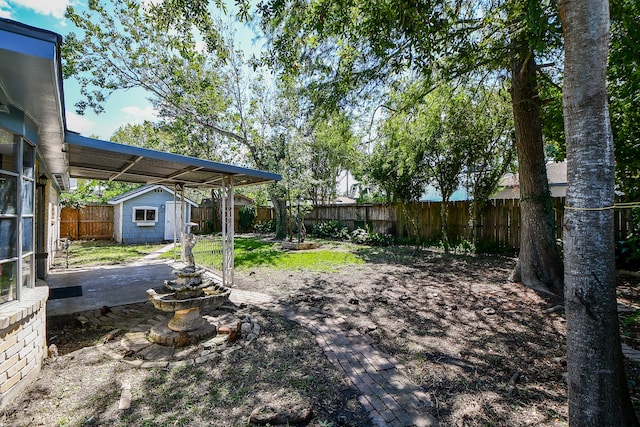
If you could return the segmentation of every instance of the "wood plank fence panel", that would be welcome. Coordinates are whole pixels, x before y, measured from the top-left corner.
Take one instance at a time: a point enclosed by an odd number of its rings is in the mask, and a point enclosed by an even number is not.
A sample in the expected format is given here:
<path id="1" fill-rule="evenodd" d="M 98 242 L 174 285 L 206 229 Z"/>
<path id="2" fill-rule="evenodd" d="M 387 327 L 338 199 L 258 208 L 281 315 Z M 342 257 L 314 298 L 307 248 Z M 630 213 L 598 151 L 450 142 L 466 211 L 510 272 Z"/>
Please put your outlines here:
<path id="1" fill-rule="evenodd" d="M 414 238 L 418 236 L 423 239 L 432 240 L 439 240 L 441 236 L 440 202 L 418 202 L 404 204 L 400 203 L 378 204 L 317 206 L 304 218 L 308 230 L 317 223 L 326 221 L 337 220 L 350 229 L 354 229 L 354 221 L 365 222 L 373 232 L 390 234 L 399 238 Z M 520 204 L 518 199 L 505 199 L 503 200 L 492 200 L 481 218 L 477 234 L 479 243 L 519 248 L 521 237 Z M 460 239 L 471 239 L 470 201 L 458 201 L 450 203 L 448 224 L 450 242 Z M 627 209 L 615 212 L 615 234 L 617 239 L 624 238 L 629 230 L 629 223 Z M 561 240 L 565 198 L 555 198 L 552 200 L 556 225 L 557 238 Z"/>
<path id="2" fill-rule="evenodd" d="M 419 238 L 427 240 L 441 240 L 440 202 L 416 202 L 406 204 L 398 203 L 331 205 L 320 205 L 311 210 L 305 217 L 305 224 L 309 232 L 315 224 L 328 221 L 337 221 L 351 230 L 360 227 L 368 226 L 371 232 L 390 234 L 398 238 Z M 519 200 L 515 199 L 491 200 L 481 219 L 476 231 L 479 243 L 504 246 L 516 249 L 520 247 L 521 231 Z M 470 201 L 457 201 L 450 204 L 448 222 L 449 240 L 472 239 Z M 624 238 L 629 231 L 628 210 L 615 210 L 615 239 Z M 562 231 L 565 198 L 555 198 L 552 200 L 558 240 L 562 238 Z M 195 223 L 210 220 L 210 208 L 200 207 L 192 210 L 192 218 Z M 274 218 L 273 209 L 268 207 L 258 208 L 258 215 L 256 220 L 263 221 Z M 238 219 L 236 211 L 236 229 L 238 229 Z"/>
<path id="3" fill-rule="evenodd" d="M 85 206 L 80 209 L 66 207 L 61 210 L 60 221 L 60 237 L 75 240 L 85 240 L 92 239 L 107 240 L 113 238 L 113 229 L 114 215 L 113 206 L 109 205 L 94 205 L 90 206 Z"/>
<path id="4" fill-rule="evenodd" d="M 74 240 L 78 240 L 78 223 L 79 211 L 76 209 L 68 207 L 63 207 L 60 213 L 60 237 L 69 239 Z"/>
<path id="5" fill-rule="evenodd" d="M 266 222 L 275 218 L 272 209 L 268 207 L 258 207 L 256 210 L 256 217 L 255 222 Z"/>
<path id="6" fill-rule="evenodd" d="M 191 214 L 191 221 L 198 224 L 196 231 L 207 232 L 217 232 L 221 230 L 221 224 L 219 223 L 219 219 L 214 221 L 213 211 L 211 206 L 199 206 L 197 207 L 192 207 Z M 273 210 L 268 207 L 259 207 L 256 211 L 256 217 L 254 221 L 254 225 L 257 221 L 265 222 L 273 218 Z M 234 213 L 234 229 L 238 232 L 240 229 L 239 218 L 239 213 L 242 206 L 235 206 Z"/>
<path id="7" fill-rule="evenodd" d="M 211 206 L 200 206 L 198 207 L 192 207 L 191 212 L 191 221 L 199 225 L 193 231 L 200 232 L 204 232 L 211 231 L 210 226 L 212 222 L 213 214 Z"/>

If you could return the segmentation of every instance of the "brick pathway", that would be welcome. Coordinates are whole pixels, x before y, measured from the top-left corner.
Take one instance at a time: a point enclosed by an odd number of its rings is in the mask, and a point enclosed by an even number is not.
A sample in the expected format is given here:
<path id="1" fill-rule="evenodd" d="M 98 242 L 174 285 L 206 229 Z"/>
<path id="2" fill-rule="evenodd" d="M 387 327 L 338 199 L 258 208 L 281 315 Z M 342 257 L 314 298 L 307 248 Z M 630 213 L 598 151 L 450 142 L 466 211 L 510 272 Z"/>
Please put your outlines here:
<path id="1" fill-rule="evenodd" d="M 403 367 L 395 358 L 377 350 L 373 347 L 371 338 L 356 331 L 348 329 L 346 318 L 330 318 L 319 312 L 288 307 L 274 304 L 270 296 L 260 293 L 233 289 L 230 298 L 236 304 L 243 303 L 278 312 L 286 318 L 300 324 L 311 332 L 331 363 L 338 368 L 361 394 L 358 399 L 370 416 L 373 425 L 381 427 L 438 426 L 437 422 L 428 412 L 432 404 L 427 394 L 402 373 Z"/>
<path id="2" fill-rule="evenodd" d="M 373 426 L 383 427 L 438 426 L 437 421 L 428 413 L 432 404 L 428 396 L 422 389 L 403 374 L 404 367 L 393 357 L 374 348 L 370 337 L 349 328 L 346 317 L 330 317 L 318 310 L 297 308 L 276 303 L 272 297 L 262 293 L 233 289 L 229 300 L 237 305 L 246 304 L 275 312 L 290 320 L 300 324 L 312 333 L 328 359 L 360 393 L 358 399 L 368 413 Z M 199 353 L 196 347 L 179 349 L 152 344 L 145 339 L 146 332 L 156 323 L 168 322 L 170 314 L 159 313 L 149 302 L 113 308 L 108 313 L 98 310 L 85 311 L 77 318 L 82 322 L 87 322 L 115 329 L 108 335 L 117 335 L 118 331 L 129 331 L 123 339 L 130 341 L 127 345 L 144 355 L 144 360 L 137 359 L 127 360 L 115 348 L 120 346 L 120 340 L 110 340 L 98 346 L 100 352 L 136 367 L 168 367 L 202 363 L 219 356 L 216 352 Z M 240 346 L 233 346 L 222 353 L 238 350 Z M 212 343 L 212 350 L 218 344 Z"/>

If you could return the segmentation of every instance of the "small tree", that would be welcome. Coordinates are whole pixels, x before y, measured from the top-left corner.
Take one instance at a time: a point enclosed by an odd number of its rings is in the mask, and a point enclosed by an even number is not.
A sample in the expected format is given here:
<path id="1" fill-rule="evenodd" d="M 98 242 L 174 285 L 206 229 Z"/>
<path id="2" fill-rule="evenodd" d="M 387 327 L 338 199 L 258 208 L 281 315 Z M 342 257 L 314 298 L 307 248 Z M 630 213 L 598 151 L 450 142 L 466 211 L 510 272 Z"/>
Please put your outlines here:
<path id="1" fill-rule="evenodd" d="M 239 225 L 241 230 L 245 231 L 250 230 L 257 215 L 257 211 L 255 205 L 245 205 L 240 208 L 239 213 Z"/>
<path id="2" fill-rule="evenodd" d="M 383 143 L 375 149 L 369 163 L 370 177 L 381 186 L 395 192 L 396 200 L 417 201 L 424 191 L 426 183 L 431 183 L 439 190 L 442 197 L 441 212 L 441 238 L 445 251 L 449 251 L 449 231 L 448 220 L 451 195 L 463 185 L 464 178 L 468 176 L 478 217 L 486 201 L 496 188 L 498 181 L 511 162 L 514 151 L 507 126 L 510 121 L 505 102 L 496 96 L 490 96 L 489 88 L 481 87 L 472 88 L 443 86 L 423 97 L 420 102 L 415 101 L 415 90 L 422 85 L 416 82 L 398 96 L 393 111 L 382 125 L 381 132 Z M 417 232 L 419 227 L 417 218 L 413 218 Z M 407 108 L 406 98 L 412 99 Z"/>

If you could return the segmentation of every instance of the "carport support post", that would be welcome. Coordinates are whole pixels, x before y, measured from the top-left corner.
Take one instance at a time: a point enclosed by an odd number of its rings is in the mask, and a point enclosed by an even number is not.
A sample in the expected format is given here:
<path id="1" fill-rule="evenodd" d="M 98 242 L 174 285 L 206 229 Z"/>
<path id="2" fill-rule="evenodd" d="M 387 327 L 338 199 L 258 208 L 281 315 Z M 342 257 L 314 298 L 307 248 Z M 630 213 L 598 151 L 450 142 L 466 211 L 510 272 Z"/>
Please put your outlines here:
<path id="1" fill-rule="evenodd" d="M 175 263 L 177 256 L 177 244 L 176 215 L 177 193 L 178 189 L 178 185 L 174 183 L 173 200 L 173 259 Z"/>
<path id="2" fill-rule="evenodd" d="M 234 191 L 233 176 L 225 175 L 222 181 L 222 245 L 222 249 L 223 255 L 222 264 L 223 286 L 233 286 L 234 278 Z"/>
<path id="3" fill-rule="evenodd" d="M 181 261 L 186 261 L 185 256 L 185 251 L 184 247 L 185 243 L 186 228 L 185 219 L 184 214 L 185 216 L 184 195 L 184 185 L 180 185 L 180 231 L 181 253 Z"/>

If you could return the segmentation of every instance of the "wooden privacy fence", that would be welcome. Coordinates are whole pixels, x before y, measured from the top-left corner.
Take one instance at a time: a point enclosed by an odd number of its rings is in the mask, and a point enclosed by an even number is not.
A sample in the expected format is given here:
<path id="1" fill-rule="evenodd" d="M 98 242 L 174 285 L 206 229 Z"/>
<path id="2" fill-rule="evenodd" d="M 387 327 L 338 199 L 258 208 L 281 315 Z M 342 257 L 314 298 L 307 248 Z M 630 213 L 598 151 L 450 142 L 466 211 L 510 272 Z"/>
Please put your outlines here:
<path id="1" fill-rule="evenodd" d="M 352 230 L 367 225 L 372 232 L 389 234 L 399 238 L 419 238 L 427 240 L 439 240 L 441 236 L 441 202 L 418 202 L 410 203 L 335 205 L 318 206 L 305 216 L 305 225 L 309 231 L 316 223 L 335 220 Z M 492 200 L 483 214 L 477 232 L 478 243 L 520 248 L 520 203 L 516 198 L 507 200 Z M 465 239 L 471 240 L 472 226 L 471 228 L 470 201 L 450 202 L 448 220 L 448 237 L 450 241 Z M 615 238 L 625 238 L 630 229 L 627 210 L 615 210 Z M 562 228 L 564 212 L 564 198 L 556 198 L 552 200 L 558 239 L 562 239 Z"/>
<path id="2" fill-rule="evenodd" d="M 67 207 L 63 208 L 60 215 L 60 237 L 75 240 L 98 239 L 113 239 L 114 210 L 112 205 L 92 205 L 78 209 Z M 194 207 L 191 211 L 191 221 L 199 225 L 194 231 L 212 232 L 222 230 L 219 221 L 212 221 L 213 215 L 211 206 L 208 207 Z M 266 221 L 273 218 L 272 208 L 257 208 L 257 216 L 255 221 Z M 242 206 L 236 206 L 234 214 L 234 222 L 235 230 L 242 231 L 250 230 L 240 230 L 239 221 L 239 211 Z"/>
<path id="3" fill-rule="evenodd" d="M 193 207 L 191 211 L 191 221 L 198 224 L 198 227 L 194 231 L 207 232 L 217 232 L 221 230 L 221 226 L 220 219 L 213 220 L 213 208 L 210 206 L 200 206 L 198 207 Z M 273 213 L 271 208 L 267 207 L 258 207 L 256 211 L 257 216 L 254 221 L 254 225 L 257 222 L 265 222 L 273 218 Z M 241 229 L 239 219 L 240 215 L 239 214 L 242 206 L 236 205 L 234 211 L 234 229 L 241 232 L 250 231 Z"/>
<path id="4" fill-rule="evenodd" d="M 410 203 L 330 205 L 318 206 L 305 216 L 305 224 L 308 231 L 317 223 L 336 220 L 351 230 L 368 226 L 372 232 L 389 234 L 399 238 L 419 238 L 427 240 L 439 240 L 441 236 L 441 202 L 418 202 Z M 520 248 L 520 204 L 518 199 L 492 200 L 481 219 L 477 232 L 478 243 Z M 111 239 L 113 235 L 113 205 L 97 205 L 77 209 L 66 207 L 61 210 L 60 237 L 74 240 L 81 239 Z M 450 202 L 448 221 L 448 236 L 450 241 L 465 239 L 471 240 L 470 209 L 470 201 Z M 192 207 L 191 221 L 199 224 L 197 231 L 207 232 L 220 231 L 220 222 L 212 220 L 213 216 L 212 207 Z M 627 210 L 615 210 L 614 215 L 614 232 L 617 240 L 625 238 L 631 229 Z M 554 198 L 553 203 L 554 213 L 557 226 L 557 237 L 561 240 L 564 211 L 564 198 Z M 254 223 L 274 219 L 273 209 L 266 207 L 259 207 Z M 235 230 L 241 231 L 239 224 L 239 213 L 241 206 L 236 206 L 234 216 Z"/>
<path id="5" fill-rule="evenodd" d="M 113 227 L 114 215 L 113 206 L 109 205 L 93 205 L 77 209 L 69 207 L 65 207 L 61 210 L 60 219 L 60 237 L 73 240 L 98 239 L 113 239 Z"/>

